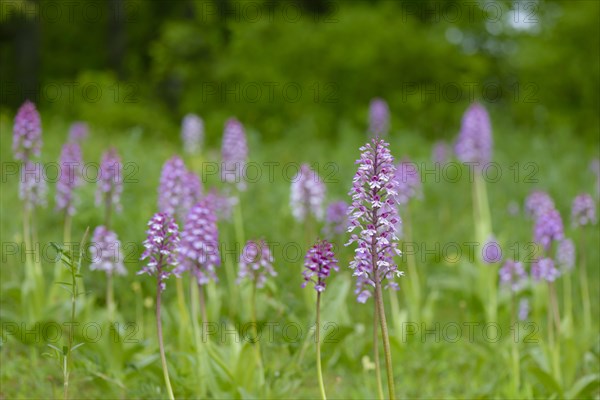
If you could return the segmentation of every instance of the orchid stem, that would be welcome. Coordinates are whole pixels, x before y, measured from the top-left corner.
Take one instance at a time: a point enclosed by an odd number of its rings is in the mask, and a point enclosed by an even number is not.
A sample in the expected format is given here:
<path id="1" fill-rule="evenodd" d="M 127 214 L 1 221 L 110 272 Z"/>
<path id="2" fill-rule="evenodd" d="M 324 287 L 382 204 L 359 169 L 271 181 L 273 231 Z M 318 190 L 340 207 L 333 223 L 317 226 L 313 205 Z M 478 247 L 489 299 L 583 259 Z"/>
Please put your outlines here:
<path id="1" fill-rule="evenodd" d="M 394 381 L 392 359 L 391 352 L 384 306 L 381 289 L 381 282 L 377 277 L 377 273 L 376 271 L 375 288 L 375 300 L 377 304 L 379 315 L 379 319 L 383 343 L 385 357 L 388 385 L 389 396 L 390 400 L 395 400 L 395 386 Z"/>
<path id="2" fill-rule="evenodd" d="M 157 330 L 159 345 L 160 354 L 163 372 L 164 377 L 168 395 L 170 400 L 174 400 L 174 397 L 170 381 L 169 376 L 166 358 L 164 349 L 162 329 L 161 314 L 161 293 L 162 291 L 160 279 L 159 279 L 157 287 L 156 312 L 157 326 Z"/>
<path id="3" fill-rule="evenodd" d="M 320 329 L 320 300 L 321 292 L 317 292 L 316 311 L 316 328 L 315 332 L 316 340 L 317 364 L 317 370 L 319 386 L 321 397 L 324 400 L 326 400 L 326 396 L 323 378 L 321 360 L 321 352 Z"/>
<path id="4" fill-rule="evenodd" d="M 379 356 L 378 327 L 379 329 L 378 323 L 379 325 L 378 311 L 377 302 L 374 302 L 373 339 L 374 358 L 376 379 L 377 383 L 378 397 L 381 400 L 384 398 L 383 392 L 383 388 L 381 378 L 381 372 Z"/>

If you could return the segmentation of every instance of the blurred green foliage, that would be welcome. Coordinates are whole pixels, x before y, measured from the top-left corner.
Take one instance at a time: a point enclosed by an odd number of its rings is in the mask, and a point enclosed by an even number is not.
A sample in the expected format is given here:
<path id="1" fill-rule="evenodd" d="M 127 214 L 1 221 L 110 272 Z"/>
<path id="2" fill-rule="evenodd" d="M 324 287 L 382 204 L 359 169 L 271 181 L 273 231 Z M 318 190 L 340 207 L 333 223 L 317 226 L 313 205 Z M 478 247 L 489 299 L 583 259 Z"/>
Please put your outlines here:
<path id="1" fill-rule="evenodd" d="M 257 1 L 211 0 L 167 2 L 130 0 L 53 2 L 64 14 L 54 19 L 47 3 L 30 1 L 7 2 L 0 24 L 3 86 L 2 104 L 15 108 L 29 94 L 37 90 L 42 109 L 119 128 L 140 125 L 157 132 L 175 134 L 182 114 L 195 111 L 205 118 L 210 141 L 218 139 L 224 118 L 233 114 L 271 139 L 297 131 L 306 138 L 340 136 L 340 127 L 347 123 L 365 126 L 369 98 L 381 96 L 391 104 L 393 130 L 419 127 L 420 135 L 448 138 L 470 98 L 484 100 L 495 111 L 525 128 L 567 127 L 578 135 L 596 139 L 598 132 L 599 40 L 598 1 L 558 2 L 528 1 L 460 2 L 455 1 Z M 29 43 L 39 47 L 35 75 L 21 77 L 23 46 Z M 82 88 L 89 82 L 103 86 L 101 101 L 89 101 Z M 37 35 L 23 41 L 23 28 L 37 25 Z M 67 82 L 77 82 L 73 99 L 69 98 Z M 76 5 L 71 19 L 66 16 L 71 3 Z M 25 10 L 29 18 L 7 9 Z M 115 96 L 115 86 L 122 90 Z M 63 88 L 57 97 L 57 86 Z"/>

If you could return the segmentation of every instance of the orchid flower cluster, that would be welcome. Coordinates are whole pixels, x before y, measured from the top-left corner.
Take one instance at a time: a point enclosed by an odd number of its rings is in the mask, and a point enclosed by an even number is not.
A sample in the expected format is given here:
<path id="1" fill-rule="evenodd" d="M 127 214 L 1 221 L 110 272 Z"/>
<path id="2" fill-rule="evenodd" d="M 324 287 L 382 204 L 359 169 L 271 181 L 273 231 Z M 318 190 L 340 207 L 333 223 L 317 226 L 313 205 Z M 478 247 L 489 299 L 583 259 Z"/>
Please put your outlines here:
<path id="1" fill-rule="evenodd" d="M 299 222 L 303 222 L 311 215 L 317 220 L 322 220 L 324 212 L 323 207 L 325 197 L 326 189 L 325 185 L 319 175 L 306 164 L 302 164 L 298 173 L 292 181 L 291 188 L 291 193 L 290 204 L 294 218 Z"/>
<path id="2" fill-rule="evenodd" d="M 82 153 L 79 144 L 75 143 L 65 143 L 62 148 L 59 164 L 60 168 L 60 173 L 56 188 L 56 210 L 65 212 L 67 215 L 71 216 L 75 214 L 78 198 L 74 191 L 77 187 L 81 186 L 83 182 L 82 177 L 82 166 L 83 168 Z"/>
<path id="3" fill-rule="evenodd" d="M 121 211 L 120 197 L 123 190 L 123 165 L 116 149 L 112 148 L 103 154 L 100 166 L 96 195 L 96 205 L 99 206 L 103 204 L 109 207 L 114 207 L 116 211 Z"/>
<path id="4" fill-rule="evenodd" d="M 325 212 L 325 225 L 323 229 L 323 232 L 326 237 L 331 238 L 335 236 L 339 236 L 345 233 L 348 225 L 348 215 L 347 213 L 349 205 L 344 201 L 336 201 L 329 204 Z"/>
<path id="5" fill-rule="evenodd" d="M 198 115 L 191 113 L 186 115 L 185 115 L 182 121 L 181 131 L 181 135 L 184 146 L 184 151 L 190 154 L 195 154 L 200 150 L 204 137 L 204 122 Z"/>
<path id="6" fill-rule="evenodd" d="M 178 253 L 178 266 L 173 272 L 179 276 L 185 271 L 189 271 L 195 278 L 200 286 L 208 283 L 212 280 L 217 282 L 216 268 L 220 266 L 221 262 L 219 252 L 217 218 L 213 205 L 209 198 L 205 197 L 192 207 L 186 218 L 184 227 L 181 237 Z"/>
<path id="7" fill-rule="evenodd" d="M 123 263 L 123 255 L 120 242 L 115 232 L 109 230 L 104 226 L 98 226 L 94 231 L 92 239 L 92 243 L 89 248 L 92 262 L 90 266 L 90 270 L 97 270 L 106 272 L 109 275 L 126 275 L 126 270 Z"/>
<path id="8" fill-rule="evenodd" d="M 353 187 L 349 194 L 352 198 L 352 203 L 349 209 L 349 225 L 348 232 L 352 233 L 351 237 L 346 246 L 356 242 L 355 258 L 349 265 L 357 279 L 357 287 L 355 291 L 358 301 L 364 303 L 371 294 L 370 288 L 375 287 L 377 280 L 379 284 L 387 280 L 386 287 L 399 288 L 394 278 L 403 275 L 394 261 L 394 257 L 401 254 L 397 246 L 397 225 L 401 222 L 397 211 L 398 197 L 398 182 L 395 178 L 396 169 L 393 163 L 394 159 L 390 153 L 387 143 L 379 139 L 374 139 L 361 148 L 361 156 L 357 163 L 359 167 L 353 181 Z M 353 232 L 358 229 L 359 233 Z"/>
<path id="9" fill-rule="evenodd" d="M 170 214 L 162 213 L 156 213 L 148 223 L 147 238 L 143 244 L 145 249 L 141 256 L 141 260 L 148 260 L 147 262 L 137 274 L 145 273 L 157 277 L 159 289 L 162 291 L 167 287 L 165 282 L 174 272 L 173 268 L 178 266 L 177 254 L 180 240 L 179 229 L 176 221 Z"/>
<path id="10" fill-rule="evenodd" d="M 317 292 L 323 292 L 326 288 L 326 280 L 329 276 L 332 270 L 337 271 L 339 270 L 338 261 L 335 257 L 332 244 L 325 240 L 321 240 L 314 244 L 306 254 L 304 263 L 305 271 L 303 272 L 304 282 L 301 287 L 306 287 L 309 283 L 313 283 L 314 287 Z"/>
<path id="11" fill-rule="evenodd" d="M 185 220 L 185 218 L 191 207 L 199 201 L 202 195 L 202 185 L 197 175 L 187 169 L 182 159 L 174 155 L 171 159 L 167 160 L 163 166 L 161 174 L 159 188 L 158 207 L 160 212 L 173 215 L 181 221 Z"/>
<path id="12" fill-rule="evenodd" d="M 386 101 L 380 98 L 375 98 L 371 100 L 369 108 L 369 133 L 374 137 L 383 137 L 387 136 L 390 128 L 390 112 L 389 107 Z"/>
<path id="13" fill-rule="evenodd" d="M 239 271 L 237 281 L 238 285 L 242 280 L 247 279 L 255 283 L 257 288 L 262 288 L 265 284 L 267 279 L 267 275 L 274 277 L 278 275 L 277 274 L 273 267 L 273 257 L 267 243 L 263 239 L 259 240 L 250 240 L 245 245 L 240 256 L 239 263 Z"/>
<path id="14" fill-rule="evenodd" d="M 418 170 L 416 164 L 412 163 L 407 157 L 402 162 L 400 162 L 396 168 L 396 173 L 395 178 L 397 181 L 397 192 L 398 190 L 397 200 L 399 205 L 404 206 L 408 204 L 411 199 L 416 198 L 422 198 L 421 178 Z"/>
<path id="15" fill-rule="evenodd" d="M 71 124 L 69 131 L 69 142 L 76 143 L 80 143 L 86 139 L 89 135 L 89 129 L 88 124 L 84 122 L 79 121 Z"/>
<path id="16" fill-rule="evenodd" d="M 241 122 L 234 118 L 231 118 L 226 121 L 223 135 L 222 148 L 222 162 L 221 177 L 224 182 L 235 183 L 239 190 L 245 190 L 246 186 L 243 174 L 248 156 L 248 148 L 245 130 Z"/>
<path id="17" fill-rule="evenodd" d="M 34 104 L 27 100 L 19 109 L 15 117 L 13 132 L 13 148 L 14 157 L 22 162 L 19 192 L 19 198 L 23 201 L 24 205 L 27 210 L 32 210 L 37 206 L 46 206 L 47 186 L 42 166 L 39 162 L 33 161 L 33 157 L 39 157 L 41 153 L 42 141 L 42 137 L 41 118 Z"/>
<path id="18" fill-rule="evenodd" d="M 464 163 L 473 163 L 475 168 L 480 170 L 486 166 L 491 160 L 492 150 L 492 133 L 490 119 L 488 114 L 484 106 L 478 103 L 474 103 L 469 106 L 462 119 L 461 127 L 458 138 L 455 145 L 455 152 L 458 159 Z"/>

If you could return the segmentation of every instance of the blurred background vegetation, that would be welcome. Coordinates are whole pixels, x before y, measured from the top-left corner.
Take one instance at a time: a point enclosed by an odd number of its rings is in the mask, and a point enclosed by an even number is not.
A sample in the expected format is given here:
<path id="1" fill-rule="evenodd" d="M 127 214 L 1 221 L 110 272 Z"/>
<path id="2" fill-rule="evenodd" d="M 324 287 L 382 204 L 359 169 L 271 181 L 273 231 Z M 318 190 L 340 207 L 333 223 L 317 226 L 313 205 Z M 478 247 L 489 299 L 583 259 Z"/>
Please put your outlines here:
<path id="1" fill-rule="evenodd" d="M 206 120 L 208 142 L 218 143 L 224 119 L 232 114 L 270 140 L 299 134 L 306 138 L 340 138 L 346 124 L 365 126 L 369 99 L 379 95 L 390 103 L 393 130 L 416 130 L 426 138 L 454 137 L 460 116 L 471 99 L 483 100 L 508 125 L 538 131 L 564 129 L 588 141 L 598 139 L 600 2 L 486 1 L 418 1 L 238 0 L 162 1 L 112 0 L 52 1 L 15 0 L 3 2 L 0 20 L 1 106 L 11 114 L 26 97 L 34 99 L 45 114 L 83 120 L 117 130 L 137 126 L 157 135 L 178 135 L 180 118 L 187 112 L 196 112 Z"/>

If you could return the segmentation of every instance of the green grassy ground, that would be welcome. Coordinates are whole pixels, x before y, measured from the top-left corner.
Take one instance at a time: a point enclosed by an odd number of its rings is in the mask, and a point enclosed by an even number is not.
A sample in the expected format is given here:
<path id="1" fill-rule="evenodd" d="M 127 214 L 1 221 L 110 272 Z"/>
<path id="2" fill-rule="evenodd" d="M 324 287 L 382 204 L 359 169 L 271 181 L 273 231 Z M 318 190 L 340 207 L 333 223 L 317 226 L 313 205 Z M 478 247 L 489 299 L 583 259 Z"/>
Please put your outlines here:
<path id="1" fill-rule="evenodd" d="M 598 340 L 599 250 L 598 226 L 585 230 L 586 247 L 577 251 L 585 256 L 593 300 L 593 327 L 583 329 L 578 285 L 574 293 L 575 312 L 571 331 L 561 339 L 562 383 L 552 378 L 546 357 L 546 307 L 542 302 L 520 328 L 520 387 L 514 390 L 511 359 L 510 298 L 501 294 L 497 325 L 503 330 L 496 341 L 493 330 L 486 331 L 482 300 L 476 283 L 480 267 L 468 260 L 466 243 L 474 241 L 470 186 L 465 169 L 459 182 L 449 182 L 440 171 L 425 176 L 423 199 L 410 205 L 414 241 L 421 247 L 416 259 L 427 301 L 422 321 L 413 321 L 407 314 L 403 290 L 398 295 L 401 311 L 395 317 L 404 328 L 417 329 L 415 335 L 391 327 L 396 384 L 399 397 L 439 398 L 562 397 L 598 398 L 599 350 Z M 310 329 L 314 321 L 313 292 L 300 288 L 303 252 L 307 249 L 306 228 L 295 223 L 289 210 L 289 180 L 284 177 L 286 163 L 320 163 L 322 176 L 328 176 L 328 200 L 346 199 L 361 145 L 367 140 L 359 128 L 344 125 L 336 143 L 304 141 L 301 127 L 283 140 L 266 144 L 258 131 L 249 130 L 250 160 L 263 165 L 263 176 L 242 195 L 245 238 L 261 237 L 280 244 L 273 249 L 278 276 L 258 293 L 258 318 L 263 324 L 274 323 L 272 335 L 265 326 L 261 343 L 266 376 L 264 385 L 258 387 L 251 344 L 235 340 L 233 332 L 249 321 L 248 286 L 229 288 L 224 267 L 219 272 L 221 282 L 208 288 L 208 319 L 220 327 L 218 333 L 209 335 L 211 356 L 206 347 L 198 364 L 188 324 L 179 316 L 174 279 L 169 280 L 164 295 L 163 323 L 171 377 L 176 397 L 197 397 L 207 393 L 213 398 L 318 398 L 314 344 Z M 106 276 L 83 267 L 86 295 L 79 305 L 77 319 L 88 332 L 78 331 L 77 341 L 87 341 L 76 351 L 71 390 L 72 398 L 165 398 L 154 323 L 155 282 L 151 277 L 135 275 L 141 264 L 138 260 L 147 221 L 156 209 L 158 179 L 163 161 L 182 150 L 179 142 L 139 130 L 108 132 L 93 126 L 91 136 L 83 145 L 84 160 L 98 162 L 102 151 L 110 145 L 117 147 L 125 163 L 132 162 L 122 198 L 124 212 L 114 216 L 114 228 L 125 247 L 128 276 L 115 279 L 120 333 L 109 330 L 105 307 Z M 596 193 L 595 180 L 587 165 L 597 155 L 597 146 L 575 140 L 569 132 L 521 132 L 518 127 L 504 126 L 494 117 L 494 159 L 501 166 L 501 180 L 487 184 L 495 234 L 507 253 L 516 246 L 523 252 L 531 240 L 532 224 L 522 213 L 523 200 L 534 187 L 549 191 L 564 219 L 568 236 L 576 238 L 569 226 L 570 201 L 579 192 Z M 18 178 L 2 170 L 2 287 L 1 306 L 2 340 L 1 398 L 45 398 L 62 396 L 62 373 L 55 360 L 44 356 L 51 341 L 41 335 L 51 322 L 68 322 L 68 295 L 65 291 L 62 302 L 46 304 L 42 320 L 30 322 L 20 294 L 24 277 L 22 258 L 8 253 L 7 243 L 22 242 L 22 208 L 18 199 Z M 325 380 L 329 398 L 376 398 L 377 392 L 373 367 L 372 334 L 373 303 L 358 304 L 352 294 L 354 282 L 347 265 L 353 250 L 340 246 L 341 271 L 333 277 L 322 302 L 323 321 L 330 322 L 322 352 Z M 407 154 L 418 163 L 430 163 L 431 145 L 416 130 L 390 133 L 391 151 L 398 159 Z M 92 229 L 102 222 L 102 211 L 93 206 L 95 185 L 89 182 L 78 191 L 81 201 L 73 225 L 73 239 L 79 239 L 88 225 Z M 54 184 L 50 183 L 49 207 L 37 212 L 35 223 L 41 247 L 63 239 L 62 216 L 53 211 Z M 53 116 L 43 119 L 43 162 L 56 162 L 67 133 L 67 122 Z M 2 165 L 6 167 L 11 161 L 12 116 L 0 120 Z M 219 161 L 219 148 L 207 148 L 201 159 L 186 159 L 200 173 L 203 162 Z M 234 233 L 230 223 L 220 222 L 221 240 L 232 250 Z M 457 262 L 450 262 L 449 243 L 458 243 L 464 254 Z M 47 287 L 51 284 L 55 264 L 47 258 L 43 263 Z M 264 162 L 279 162 L 270 180 Z M 516 216 L 507 211 L 511 202 L 519 203 L 521 210 Z M 221 186 L 216 176 L 210 176 L 204 187 Z M 237 257 L 230 251 L 222 257 L 233 262 Z M 562 307 L 562 281 L 557 284 Z M 406 270 L 406 259 L 400 259 L 400 268 Z M 525 180 L 530 172 L 538 183 Z M 387 303 L 388 321 L 394 323 Z M 523 295 L 533 297 L 531 287 Z M 462 327 L 457 339 L 455 325 Z M 208 132 L 214 139 L 221 132 Z M 309 235 L 317 237 L 317 227 Z"/>

